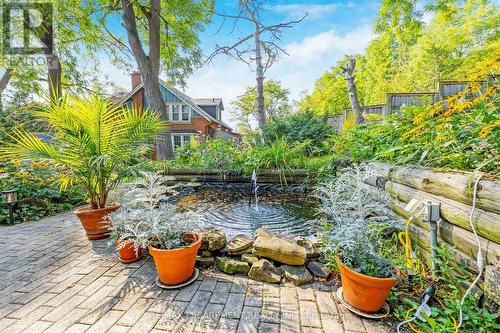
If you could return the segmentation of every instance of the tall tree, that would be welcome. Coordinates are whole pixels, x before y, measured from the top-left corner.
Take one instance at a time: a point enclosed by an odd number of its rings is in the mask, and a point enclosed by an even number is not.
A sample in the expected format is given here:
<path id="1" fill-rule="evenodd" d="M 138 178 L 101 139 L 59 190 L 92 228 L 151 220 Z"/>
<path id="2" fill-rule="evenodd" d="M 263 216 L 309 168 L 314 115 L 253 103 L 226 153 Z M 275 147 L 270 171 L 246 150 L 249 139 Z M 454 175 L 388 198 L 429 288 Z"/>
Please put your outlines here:
<path id="1" fill-rule="evenodd" d="M 290 113 L 291 109 L 289 98 L 290 91 L 287 89 L 282 87 L 280 81 L 269 80 L 263 83 L 264 107 L 264 113 L 266 117 L 266 122 L 270 121 L 274 121 L 285 116 Z M 257 104 L 258 102 L 258 91 L 256 86 L 251 87 L 247 87 L 242 95 L 238 96 L 238 99 L 231 103 L 236 112 L 236 118 L 239 122 L 239 128 L 245 132 L 252 130 L 252 124 L 253 120 L 258 120 L 260 115 Z"/>
<path id="2" fill-rule="evenodd" d="M 178 50 L 172 50 L 168 48 L 176 45 L 170 39 L 178 39 L 178 46 L 185 51 L 192 51 L 191 59 L 187 59 L 188 66 L 180 67 L 189 70 L 192 64 L 196 64 L 200 55 L 197 45 L 196 31 L 201 30 L 200 22 L 208 22 L 208 17 L 203 13 L 211 8 L 211 2 L 203 1 L 199 3 L 194 1 L 186 1 L 181 4 L 170 1 L 150 0 L 148 6 L 140 1 L 122 0 L 122 8 L 123 12 L 122 19 L 127 32 L 129 44 L 142 75 L 146 97 L 150 105 L 161 115 L 161 119 L 168 120 L 167 108 L 161 93 L 159 79 L 162 55 L 167 65 L 177 65 L 182 56 Z M 166 129 L 157 140 L 157 157 L 162 159 L 173 157 L 173 148 L 171 143 L 170 130 Z M 142 17 L 142 40 L 136 17 Z M 164 44 L 162 46 L 162 29 L 165 36 Z M 147 45 L 147 53 L 142 41 Z M 171 26 L 177 23 L 177 29 Z"/>
<path id="3" fill-rule="evenodd" d="M 306 13 L 301 19 L 270 25 L 265 24 L 262 18 L 262 14 L 265 3 L 258 0 L 239 0 L 239 11 L 236 15 L 218 14 L 226 18 L 233 19 L 235 24 L 241 21 L 252 24 L 253 32 L 241 38 L 230 46 L 217 46 L 215 51 L 207 58 L 207 62 L 211 61 L 217 54 L 225 54 L 245 63 L 256 73 L 257 107 L 256 111 L 259 127 L 266 123 L 264 88 L 265 73 L 279 58 L 280 54 L 288 54 L 278 44 L 281 35 L 285 29 L 290 28 L 299 23 L 308 15 Z"/>
<path id="4" fill-rule="evenodd" d="M 352 109 L 356 115 L 356 124 L 361 124 L 365 122 L 365 120 L 359 103 L 358 98 L 355 81 L 355 67 L 356 61 L 354 57 L 350 57 L 342 69 L 343 73 L 346 83 L 349 99 Z"/>

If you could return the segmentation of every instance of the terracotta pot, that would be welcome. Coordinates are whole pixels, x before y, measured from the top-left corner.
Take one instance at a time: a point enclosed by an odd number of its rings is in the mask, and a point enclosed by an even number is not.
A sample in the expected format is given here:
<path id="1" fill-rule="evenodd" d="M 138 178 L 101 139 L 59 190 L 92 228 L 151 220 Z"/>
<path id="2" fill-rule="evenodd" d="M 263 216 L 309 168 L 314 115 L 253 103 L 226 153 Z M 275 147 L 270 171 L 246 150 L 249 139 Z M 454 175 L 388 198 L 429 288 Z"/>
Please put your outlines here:
<path id="1" fill-rule="evenodd" d="M 109 237 L 109 232 L 108 228 L 109 224 L 105 219 L 106 216 L 119 208 L 121 206 L 118 204 L 113 204 L 107 207 L 98 209 L 92 209 L 89 207 L 85 207 L 77 210 L 75 213 L 79 219 L 83 226 L 86 232 L 87 236 L 89 240 L 94 240 L 101 239 Z"/>
<path id="2" fill-rule="evenodd" d="M 140 247 L 137 252 L 137 255 L 135 250 L 134 243 L 132 242 L 125 242 L 126 244 L 122 247 L 120 249 L 119 245 L 125 241 L 117 241 L 116 244 L 119 254 L 119 258 L 122 263 L 126 264 L 135 262 L 141 259 L 142 257 L 142 250 Z"/>
<path id="3" fill-rule="evenodd" d="M 197 233 L 186 234 L 187 241 L 193 241 L 193 243 L 186 247 L 168 250 L 159 249 L 152 246 L 147 247 L 154 260 L 158 274 L 159 280 L 166 285 L 175 285 L 183 282 L 189 279 L 194 274 L 195 261 L 197 253 L 201 245 L 201 236 Z"/>
<path id="4" fill-rule="evenodd" d="M 337 265 L 341 274 L 343 296 L 345 301 L 356 308 L 364 312 L 371 313 L 376 312 L 381 309 L 392 287 L 396 285 L 397 281 L 393 278 L 380 278 L 372 277 L 356 272 L 344 265 L 337 259 Z"/>

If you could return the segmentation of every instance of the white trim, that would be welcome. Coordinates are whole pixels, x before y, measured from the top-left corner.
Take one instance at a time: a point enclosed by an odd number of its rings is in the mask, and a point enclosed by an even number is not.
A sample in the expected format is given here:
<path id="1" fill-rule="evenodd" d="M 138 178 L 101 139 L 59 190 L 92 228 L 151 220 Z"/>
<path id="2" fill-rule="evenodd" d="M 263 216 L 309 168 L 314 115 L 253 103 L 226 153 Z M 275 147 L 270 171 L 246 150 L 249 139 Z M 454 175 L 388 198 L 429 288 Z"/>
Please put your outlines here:
<path id="1" fill-rule="evenodd" d="M 181 142 L 180 147 L 182 147 L 186 144 L 188 143 L 184 142 L 184 136 L 190 136 L 190 142 L 195 136 L 195 134 L 193 133 L 186 133 L 178 132 L 180 133 L 175 132 L 177 133 L 171 133 L 171 137 L 172 149 L 175 151 L 174 137 L 176 136 L 180 136 L 181 138 Z"/>
<path id="2" fill-rule="evenodd" d="M 191 115 L 192 109 L 190 105 L 186 103 L 166 103 L 168 115 L 169 122 L 173 124 L 190 124 L 192 119 Z M 173 105 L 179 106 L 179 120 L 174 121 L 173 118 L 173 110 L 172 106 L 175 106 Z M 182 107 L 186 105 L 189 109 L 188 116 L 188 120 L 183 120 L 182 117 Z"/>

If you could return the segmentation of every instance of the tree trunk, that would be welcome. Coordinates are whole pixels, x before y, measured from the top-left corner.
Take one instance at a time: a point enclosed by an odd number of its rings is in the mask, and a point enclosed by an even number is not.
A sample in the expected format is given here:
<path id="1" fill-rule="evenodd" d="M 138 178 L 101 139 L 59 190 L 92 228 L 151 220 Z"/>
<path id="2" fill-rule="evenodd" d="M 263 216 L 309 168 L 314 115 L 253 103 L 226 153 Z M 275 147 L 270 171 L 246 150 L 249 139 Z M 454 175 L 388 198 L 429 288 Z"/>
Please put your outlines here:
<path id="1" fill-rule="evenodd" d="M 352 110 L 356 113 L 356 124 L 358 125 L 364 123 L 365 121 L 358 99 L 355 83 L 354 71 L 355 69 L 355 60 L 352 56 L 347 62 L 345 68 L 343 68 L 343 73 L 346 81 L 347 89 Z"/>
<path id="2" fill-rule="evenodd" d="M 7 69 L 0 80 L 0 96 L 6 88 L 12 76 L 11 70 Z"/>
<path id="3" fill-rule="evenodd" d="M 6 88 L 12 76 L 12 74 L 10 70 L 8 69 L 7 68 L 0 80 L 0 115 L 3 114 L 3 92 Z"/>
<path id="4" fill-rule="evenodd" d="M 48 70 L 48 84 L 49 96 L 51 100 L 51 103 L 59 101 L 62 94 L 62 70 L 60 61 L 57 55 L 52 54 L 47 54 L 46 58 Z"/>
<path id="5" fill-rule="evenodd" d="M 266 119 L 264 99 L 264 72 L 262 63 L 261 46 L 260 34 L 259 29 L 259 25 L 256 25 L 255 36 L 254 41 L 255 39 L 255 50 L 256 72 L 257 94 L 257 106 L 259 129 L 266 123 Z"/>
<path id="6" fill-rule="evenodd" d="M 153 109 L 159 113 L 162 120 L 167 120 L 167 108 L 160 91 L 159 75 L 160 69 L 160 0 L 150 0 L 150 7 L 148 16 L 149 54 L 146 55 L 141 42 L 137 28 L 135 14 L 133 6 L 129 0 L 122 0 L 123 12 L 122 19 L 126 29 L 129 43 L 137 63 L 143 79 L 146 98 Z M 169 127 L 164 132 L 160 133 L 156 141 L 157 157 L 161 159 L 168 159 L 173 157 L 173 150 Z"/>

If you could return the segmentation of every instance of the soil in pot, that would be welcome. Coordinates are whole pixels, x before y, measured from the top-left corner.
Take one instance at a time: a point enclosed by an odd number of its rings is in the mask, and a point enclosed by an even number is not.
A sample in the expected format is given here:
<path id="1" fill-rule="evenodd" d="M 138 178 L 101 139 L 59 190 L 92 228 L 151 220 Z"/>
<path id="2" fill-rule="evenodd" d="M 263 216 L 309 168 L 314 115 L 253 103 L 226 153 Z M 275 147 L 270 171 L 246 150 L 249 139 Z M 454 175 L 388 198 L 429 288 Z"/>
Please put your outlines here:
<path id="1" fill-rule="evenodd" d="M 159 279 L 163 284 L 170 285 L 176 285 L 188 280 L 193 275 L 195 264 L 196 255 L 201 245 L 201 236 L 197 233 L 193 233 L 191 234 L 186 234 L 186 238 L 191 244 L 182 248 L 168 250 L 160 249 L 150 246 L 148 248 L 149 252 L 153 258 L 157 269 Z"/>
<path id="2" fill-rule="evenodd" d="M 122 241 L 117 241 L 116 245 L 118 249 L 119 254 L 119 258 L 122 263 L 127 264 L 135 262 L 141 259 L 142 257 L 142 250 L 140 247 L 136 253 L 135 249 L 134 244 L 133 242 L 126 242 L 126 244 L 120 248 L 119 246 Z"/>
<path id="3" fill-rule="evenodd" d="M 106 220 L 106 216 L 119 208 L 121 206 L 118 204 L 114 204 L 104 208 L 93 209 L 86 207 L 79 209 L 75 212 L 86 232 L 87 236 L 89 240 L 94 240 L 101 239 L 109 237 L 109 232 L 108 228 L 109 224 Z"/>
<path id="4" fill-rule="evenodd" d="M 371 313 L 379 311 L 382 307 L 392 287 L 396 285 L 397 281 L 393 278 L 378 278 L 365 275 L 357 272 L 344 265 L 337 259 L 337 265 L 340 270 L 344 300 L 354 307 L 364 312 Z"/>

